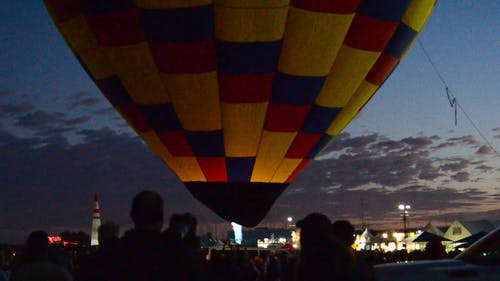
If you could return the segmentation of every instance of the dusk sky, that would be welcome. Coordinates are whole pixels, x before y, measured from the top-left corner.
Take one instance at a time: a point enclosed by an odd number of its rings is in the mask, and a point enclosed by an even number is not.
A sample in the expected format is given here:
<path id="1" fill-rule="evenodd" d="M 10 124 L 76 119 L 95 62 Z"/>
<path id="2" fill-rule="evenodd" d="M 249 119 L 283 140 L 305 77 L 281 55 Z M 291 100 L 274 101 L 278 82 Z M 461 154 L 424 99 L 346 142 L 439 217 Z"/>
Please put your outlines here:
<path id="1" fill-rule="evenodd" d="M 500 1 L 476 1 L 440 0 L 419 38 L 454 96 L 490 144 L 489 146 L 459 108 L 457 126 L 443 85 L 419 44 L 415 44 L 403 61 L 359 115 L 344 131 L 297 179 L 277 201 L 263 223 L 282 222 L 289 216 L 300 218 L 313 211 L 323 212 L 333 220 L 343 218 L 360 225 L 363 209 L 367 225 L 376 229 L 402 224 L 396 207 L 401 201 L 411 204 L 410 227 L 424 226 L 429 220 L 442 226 L 457 219 L 469 220 L 480 219 L 500 220 L 500 48 Z M 31 230 L 43 229 L 55 234 L 64 229 L 90 229 L 94 192 L 99 194 L 103 220 L 112 220 L 125 228 L 131 224 L 128 214 L 132 197 L 139 191 L 146 189 L 158 191 L 164 197 L 166 219 L 174 212 L 193 212 L 201 224 L 224 222 L 193 198 L 167 166 L 148 148 L 115 111 L 86 74 L 56 29 L 41 0 L 3 1 L 0 5 L 0 242 L 22 242 Z"/>

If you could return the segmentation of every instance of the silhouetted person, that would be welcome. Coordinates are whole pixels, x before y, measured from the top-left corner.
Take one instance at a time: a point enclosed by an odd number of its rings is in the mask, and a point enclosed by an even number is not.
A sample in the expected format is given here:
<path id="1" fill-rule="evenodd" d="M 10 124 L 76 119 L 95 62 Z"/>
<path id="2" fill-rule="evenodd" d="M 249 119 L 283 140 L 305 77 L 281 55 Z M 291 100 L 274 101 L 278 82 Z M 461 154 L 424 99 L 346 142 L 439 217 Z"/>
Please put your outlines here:
<path id="1" fill-rule="evenodd" d="M 116 273 L 117 280 L 123 281 L 132 280 L 142 280 L 146 281 L 153 280 L 166 280 L 162 273 L 163 262 L 164 240 L 161 234 L 161 230 L 163 226 L 163 201 L 161 197 L 158 193 L 151 191 L 142 191 L 133 198 L 130 216 L 134 224 L 134 229 L 127 232 L 119 241 L 119 246 L 118 269 Z"/>
<path id="2" fill-rule="evenodd" d="M 447 255 L 444 247 L 442 244 L 440 239 L 436 237 L 434 237 L 428 242 L 427 242 L 424 255 L 425 259 L 443 259 L 447 257 Z"/>
<path id="3" fill-rule="evenodd" d="M 313 212 L 297 223 L 297 227 L 300 228 L 300 241 L 301 247 L 297 270 L 297 281 L 318 281 L 337 280 L 339 281 L 350 280 L 353 267 L 353 260 L 346 247 L 332 237 L 331 230 L 331 222 L 325 215 Z"/>
<path id="4" fill-rule="evenodd" d="M 33 231 L 28 238 L 25 247 L 25 252 L 21 264 L 14 269 L 10 281 L 44 281 L 48 280 L 55 281 L 68 281 L 73 280 L 70 274 L 62 267 L 54 263 L 49 260 L 49 242 L 47 233 L 43 231 Z"/>
<path id="5" fill-rule="evenodd" d="M 196 218 L 189 212 L 184 214 L 173 214 L 170 219 L 169 228 L 164 232 L 165 244 L 165 260 L 164 275 L 169 276 L 169 280 L 176 280 L 191 281 L 207 279 L 203 272 L 203 256 L 201 252 L 201 246 L 199 238 L 196 234 L 197 222 Z"/>
<path id="6" fill-rule="evenodd" d="M 351 280 L 369 281 L 374 280 L 374 273 L 373 266 L 369 264 L 361 254 L 357 254 L 353 252 L 352 246 L 355 241 L 355 229 L 353 225 L 348 221 L 344 220 L 337 220 L 331 225 L 331 229 L 333 237 L 343 245 L 352 257 L 354 266 L 353 271 L 351 275 Z"/>

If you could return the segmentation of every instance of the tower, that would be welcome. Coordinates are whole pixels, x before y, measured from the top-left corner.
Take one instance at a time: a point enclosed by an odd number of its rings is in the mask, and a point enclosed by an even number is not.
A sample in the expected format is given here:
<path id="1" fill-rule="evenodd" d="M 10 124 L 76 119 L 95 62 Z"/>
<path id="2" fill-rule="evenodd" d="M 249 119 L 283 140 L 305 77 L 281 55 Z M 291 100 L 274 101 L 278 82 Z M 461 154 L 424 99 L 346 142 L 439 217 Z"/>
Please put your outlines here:
<path id="1" fill-rule="evenodd" d="M 94 198 L 94 205 L 92 223 L 91 240 L 90 245 L 93 246 L 97 246 L 99 245 L 98 234 L 98 230 L 101 223 L 100 217 L 100 213 L 98 199 L 97 193 L 95 193 Z"/>

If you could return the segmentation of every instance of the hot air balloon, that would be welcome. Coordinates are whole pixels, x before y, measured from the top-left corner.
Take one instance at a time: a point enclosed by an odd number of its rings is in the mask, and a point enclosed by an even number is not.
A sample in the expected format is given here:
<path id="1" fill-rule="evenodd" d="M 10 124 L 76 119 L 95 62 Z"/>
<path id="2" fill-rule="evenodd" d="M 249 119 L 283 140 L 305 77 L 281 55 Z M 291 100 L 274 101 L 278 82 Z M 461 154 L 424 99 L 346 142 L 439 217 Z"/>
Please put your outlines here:
<path id="1" fill-rule="evenodd" d="M 248 226 L 255 226 L 262 220 L 276 199 L 317 154 L 341 132 L 374 94 L 398 64 L 425 24 L 435 4 L 434 0 L 154 0 L 45 0 L 46 5 L 57 27 L 76 57 L 103 94 L 150 148 L 170 167 L 195 197 L 224 219 Z"/>

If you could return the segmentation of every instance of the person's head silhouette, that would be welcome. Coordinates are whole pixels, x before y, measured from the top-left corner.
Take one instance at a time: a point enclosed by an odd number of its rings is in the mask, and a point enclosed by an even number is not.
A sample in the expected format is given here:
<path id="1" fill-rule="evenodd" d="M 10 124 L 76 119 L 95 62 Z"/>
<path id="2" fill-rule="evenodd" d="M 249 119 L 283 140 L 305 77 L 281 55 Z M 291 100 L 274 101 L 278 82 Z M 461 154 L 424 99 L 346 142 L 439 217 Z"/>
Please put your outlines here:
<path id="1" fill-rule="evenodd" d="M 130 215 L 134 223 L 136 230 L 145 231 L 161 231 L 163 224 L 163 201 L 161 197 L 158 193 L 151 191 L 142 191 L 135 196 L 133 200 Z"/>
<path id="2" fill-rule="evenodd" d="M 344 220 L 337 220 L 332 224 L 331 228 L 334 238 L 343 243 L 347 246 L 349 247 L 354 243 L 355 239 L 354 234 L 355 234 L 355 230 L 353 225 L 348 221 Z"/>
<path id="3" fill-rule="evenodd" d="M 48 258 L 49 247 L 49 243 L 48 234 L 43 231 L 39 230 L 37 231 L 33 231 L 29 236 L 26 242 L 26 255 L 28 260 L 40 260 Z"/>
<path id="4" fill-rule="evenodd" d="M 300 229 L 300 242 L 302 250 L 306 250 L 309 248 L 314 248 L 318 247 L 318 241 L 326 241 L 331 239 L 330 226 L 331 222 L 329 218 L 323 214 L 317 213 L 311 213 L 297 223 L 297 225 Z"/>

